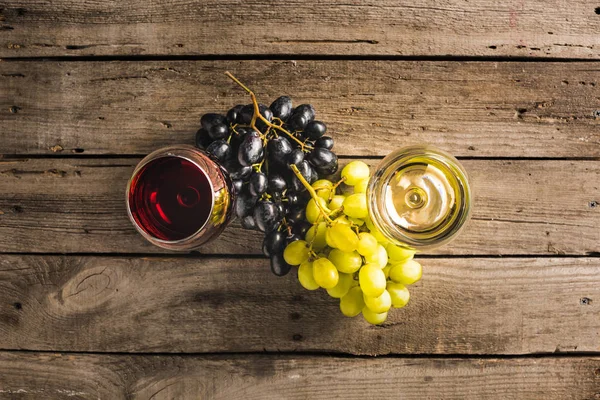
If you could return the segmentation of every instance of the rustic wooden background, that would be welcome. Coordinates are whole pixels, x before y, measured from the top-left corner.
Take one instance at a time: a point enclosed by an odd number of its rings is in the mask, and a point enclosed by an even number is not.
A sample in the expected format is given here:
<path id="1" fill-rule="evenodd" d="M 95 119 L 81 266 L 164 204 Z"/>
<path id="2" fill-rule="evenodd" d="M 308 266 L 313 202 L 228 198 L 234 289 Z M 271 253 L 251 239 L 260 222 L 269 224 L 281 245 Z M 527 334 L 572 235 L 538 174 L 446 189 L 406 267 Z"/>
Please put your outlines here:
<path id="1" fill-rule="evenodd" d="M 581 0 L 434 1 L 380 0 L 313 1 L 169 0 L 95 1 L 83 0 L 0 0 L 0 398 L 15 399 L 368 399 L 391 398 L 414 399 L 600 399 L 600 5 Z M 394 311 L 380 328 L 343 317 L 327 294 L 303 291 L 293 273 L 284 278 L 273 277 L 259 252 L 260 236 L 245 234 L 235 222 L 217 241 L 191 254 L 172 254 L 146 244 L 129 223 L 124 208 L 124 187 L 135 165 L 146 153 L 168 144 L 191 143 L 201 115 L 248 100 L 222 73 L 229 69 L 267 102 L 284 93 L 314 105 L 336 139 L 336 148 L 344 161 L 360 157 L 373 164 L 395 147 L 427 141 L 459 156 L 472 179 L 476 207 L 468 227 L 455 243 L 420 257 L 426 271 L 406 309 Z"/>

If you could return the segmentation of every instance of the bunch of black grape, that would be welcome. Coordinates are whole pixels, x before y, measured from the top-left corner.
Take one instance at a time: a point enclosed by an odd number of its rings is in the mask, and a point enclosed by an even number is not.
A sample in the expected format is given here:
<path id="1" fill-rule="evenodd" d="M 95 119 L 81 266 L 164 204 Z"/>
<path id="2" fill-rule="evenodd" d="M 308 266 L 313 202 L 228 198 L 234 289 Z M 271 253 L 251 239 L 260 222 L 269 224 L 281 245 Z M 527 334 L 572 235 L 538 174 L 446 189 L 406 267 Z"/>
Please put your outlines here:
<path id="1" fill-rule="evenodd" d="M 271 259 L 271 272 L 282 277 L 290 271 L 291 266 L 284 261 L 283 252 L 286 245 L 296 240 L 303 239 L 311 224 L 306 221 L 305 210 L 310 197 L 303 183 L 293 172 L 291 166 L 295 165 L 304 180 L 310 184 L 322 177 L 334 174 L 338 168 L 338 158 L 331 150 L 334 144 L 333 138 L 325 135 L 327 129 L 325 123 L 315 120 L 315 108 L 309 104 L 303 104 L 293 108 L 291 97 L 281 96 L 268 107 L 262 104 L 237 105 L 229 110 L 226 115 L 206 114 L 201 117 L 201 128 L 196 135 L 196 145 L 214 156 L 229 171 L 237 196 L 234 213 L 241 221 L 242 228 L 264 232 L 263 253 Z M 257 108 L 261 117 L 254 115 Z"/>

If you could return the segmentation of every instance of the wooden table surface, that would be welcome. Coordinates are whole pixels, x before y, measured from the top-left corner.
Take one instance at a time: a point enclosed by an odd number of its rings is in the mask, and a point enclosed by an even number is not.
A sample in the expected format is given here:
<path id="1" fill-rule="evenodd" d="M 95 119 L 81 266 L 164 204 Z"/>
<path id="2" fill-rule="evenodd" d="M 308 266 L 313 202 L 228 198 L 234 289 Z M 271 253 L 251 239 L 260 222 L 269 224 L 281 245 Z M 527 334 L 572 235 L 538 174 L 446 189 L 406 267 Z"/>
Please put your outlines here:
<path id="1" fill-rule="evenodd" d="M 600 6 L 587 1 L 527 0 L 358 1 L 171 0 L 90 1 L 0 0 L 0 398 L 22 399 L 600 399 Z M 425 272 L 405 309 L 393 311 L 383 327 L 341 316 L 337 303 L 322 293 L 302 290 L 294 272 L 283 278 L 274 277 L 260 251 L 261 235 L 249 233 L 234 222 L 218 240 L 188 255 L 168 252 L 147 244 L 129 223 L 124 206 L 124 187 L 137 162 L 150 151 L 169 144 L 191 143 L 203 112 L 220 111 L 248 99 L 223 73 L 227 69 L 251 86 L 265 103 L 282 94 L 313 104 L 333 135 L 343 163 L 359 158 L 373 165 L 395 147 L 428 142 L 458 155 L 471 177 L 475 200 L 473 216 L 463 234 L 452 244 L 420 256 Z"/>

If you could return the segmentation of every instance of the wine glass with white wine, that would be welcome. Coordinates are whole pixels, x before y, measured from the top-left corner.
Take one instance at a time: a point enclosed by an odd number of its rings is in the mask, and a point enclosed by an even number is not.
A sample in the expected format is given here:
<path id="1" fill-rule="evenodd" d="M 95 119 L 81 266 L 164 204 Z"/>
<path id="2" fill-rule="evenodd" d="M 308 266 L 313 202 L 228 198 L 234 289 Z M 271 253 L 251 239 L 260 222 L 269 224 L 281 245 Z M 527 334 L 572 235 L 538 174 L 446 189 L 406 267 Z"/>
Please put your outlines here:
<path id="1" fill-rule="evenodd" d="M 432 249 L 448 242 L 456 236 L 470 217 L 472 198 L 466 171 L 463 166 L 450 154 L 430 146 L 411 146 L 394 151 L 382 160 L 370 181 L 367 193 L 369 213 L 374 224 L 388 240 L 397 245 L 416 250 Z"/>

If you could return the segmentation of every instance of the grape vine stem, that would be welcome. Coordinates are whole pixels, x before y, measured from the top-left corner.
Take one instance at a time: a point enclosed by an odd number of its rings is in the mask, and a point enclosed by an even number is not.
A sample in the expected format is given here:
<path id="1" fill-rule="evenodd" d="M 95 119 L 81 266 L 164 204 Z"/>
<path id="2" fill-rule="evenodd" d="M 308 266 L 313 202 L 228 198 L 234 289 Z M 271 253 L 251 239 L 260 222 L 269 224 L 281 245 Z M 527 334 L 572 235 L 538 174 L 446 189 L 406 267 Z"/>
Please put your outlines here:
<path id="1" fill-rule="evenodd" d="M 296 165 L 290 163 L 290 168 L 293 172 L 310 194 L 316 205 L 319 209 L 322 215 L 329 223 L 333 222 L 329 215 L 319 202 L 320 197 L 319 197 L 314 189 L 306 179 L 302 175 Z"/>
<path id="2" fill-rule="evenodd" d="M 300 145 L 303 150 L 305 149 L 312 150 L 313 147 L 304 143 L 288 131 L 280 126 L 269 121 L 260 114 L 258 102 L 255 95 L 253 91 L 251 90 L 240 81 L 232 74 L 228 71 L 226 71 L 225 74 L 227 76 L 246 91 L 250 96 L 253 104 L 254 110 L 253 116 L 250 124 L 253 129 L 257 130 L 255 124 L 257 119 L 259 119 L 266 125 L 271 128 L 273 128 L 284 133 L 289 137 Z"/>

